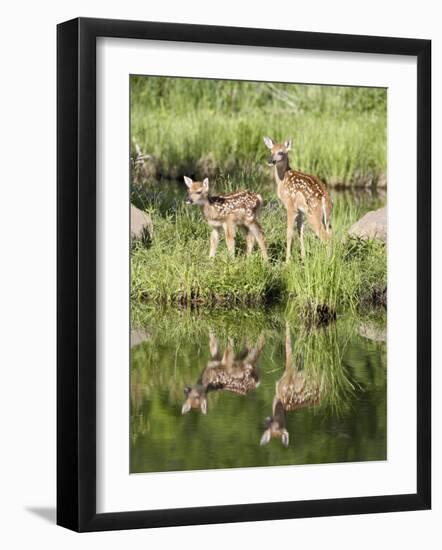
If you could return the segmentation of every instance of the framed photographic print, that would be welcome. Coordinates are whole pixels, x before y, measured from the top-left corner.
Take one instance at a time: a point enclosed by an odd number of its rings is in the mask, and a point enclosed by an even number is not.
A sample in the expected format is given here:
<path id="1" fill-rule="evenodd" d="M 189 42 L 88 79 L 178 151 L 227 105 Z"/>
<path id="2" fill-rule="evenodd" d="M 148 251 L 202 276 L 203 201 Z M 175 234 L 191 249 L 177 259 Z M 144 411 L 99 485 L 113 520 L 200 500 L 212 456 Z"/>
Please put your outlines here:
<path id="1" fill-rule="evenodd" d="M 426 40 L 80 18 L 58 25 L 58 486 L 57 523 L 73 530 L 90 531 L 427 509 L 431 506 L 430 297 L 430 86 L 431 44 Z"/>

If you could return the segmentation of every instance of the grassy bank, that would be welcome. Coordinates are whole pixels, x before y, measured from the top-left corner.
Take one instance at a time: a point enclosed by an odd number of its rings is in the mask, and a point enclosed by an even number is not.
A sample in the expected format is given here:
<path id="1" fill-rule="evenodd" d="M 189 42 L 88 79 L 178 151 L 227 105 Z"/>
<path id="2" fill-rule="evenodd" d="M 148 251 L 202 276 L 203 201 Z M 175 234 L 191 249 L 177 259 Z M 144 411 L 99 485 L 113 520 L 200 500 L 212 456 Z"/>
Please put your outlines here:
<path id="1" fill-rule="evenodd" d="M 216 258 L 208 259 L 209 229 L 198 208 L 184 205 L 184 190 L 179 190 L 175 201 L 165 205 L 157 195 L 143 205 L 153 218 L 154 238 L 148 247 L 136 245 L 132 251 L 131 272 L 132 279 L 131 296 L 134 303 L 145 302 L 183 306 L 245 306 L 265 304 L 279 300 L 301 307 L 325 305 L 335 311 L 356 310 L 364 303 L 369 303 L 371 293 L 386 288 L 386 247 L 382 243 L 357 241 L 347 238 L 347 229 L 363 214 L 363 209 L 354 198 L 339 194 L 334 197 L 333 226 L 334 235 L 331 243 L 326 246 L 310 233 L 306 233 L 306 257 L 304 263 L 300 261 L 298 240 L 294 240 L 292 261 L 288 265 L 284 263 L 286 244 L 286 214 L 279 201 L 270 198 L 266 201 L 261 217 L 271 260 L 264 263 L 256 247 L 252 257 L 246 257 L 244 239 L 241 233 L 237 234 L 237 256 L 233 259 L 228 256 L 225 244 L 221 239 Z"/>
<path id="2" fill-rule="evenodd" d="M 244 174 L 251 177 L 267 174 L 265 163 L 267 155 L 262 139 L 265 134 L 281 140 L 292 137 L 294 144 L 291 160 L 293 167 L 316 174 L 331 185 L 357 186 L 385 182 L 386 166 L 386 91 L 381 89 L 308 86 L 303 85 L 178 79 L 159 77 L 131 77 L 131 129 L 132 139 L 148 157 L 143 170 L 137 176 L 141 186 L 162 178 L 176 179 L 185 174 L 195 177 Z"/>

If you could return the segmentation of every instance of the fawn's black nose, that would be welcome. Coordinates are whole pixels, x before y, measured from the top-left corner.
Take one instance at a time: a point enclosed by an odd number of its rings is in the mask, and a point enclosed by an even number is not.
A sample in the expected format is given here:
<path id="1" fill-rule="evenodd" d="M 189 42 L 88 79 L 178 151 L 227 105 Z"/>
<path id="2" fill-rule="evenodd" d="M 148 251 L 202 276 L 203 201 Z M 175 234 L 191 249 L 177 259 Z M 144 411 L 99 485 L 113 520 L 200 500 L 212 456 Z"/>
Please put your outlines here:
<path id="1" fill-rule="evenodd" d="M 193 201 L 192 200 L 190 197 L 187 197 L 185 201 L 185 204 L 192 204 Z"/>
<path id="2" fill-rule="evenodd" d="M 276 164 L 276 162 L 273 158 L 272 156 L 268 158 L 267 164 L 270 166 L 272 166 Z"/>

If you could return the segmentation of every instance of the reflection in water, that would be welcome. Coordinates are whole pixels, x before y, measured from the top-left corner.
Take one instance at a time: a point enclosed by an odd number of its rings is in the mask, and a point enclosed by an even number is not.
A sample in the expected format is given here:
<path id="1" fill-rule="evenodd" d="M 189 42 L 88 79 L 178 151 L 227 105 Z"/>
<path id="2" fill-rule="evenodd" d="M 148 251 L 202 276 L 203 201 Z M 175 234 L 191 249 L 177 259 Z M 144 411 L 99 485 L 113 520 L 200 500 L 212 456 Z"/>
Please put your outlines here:
<path id="1" fill-rule="evenodd" d="M 286 323 L 285 351 L 286 357 L 284 375 L 276 382 L 276 389 L 272 407 L 273 415 L 266 418 L 266 428 L 259 444 L 263 445 L 268 444 L 271 438 L 280 438 L 283 445 L 287 447 L 289 444 L 289 435 L 286 425 L 286 412 L 294 411 L 303 407 L 307 407 L 318 403 L 322 392 L 322 385 L 321 380 L 316 378 L 313 371 L 304 368 L 304 356 L 299 354 L 294 363 L 289 323 Z"/>
<path id="2" fill-rule="evenodd" d="M 213 312 L 160 312 L 153 310 L 144 317 L 143 332 L 149 337 L 134 344 L 131 355 L 131 427 L 130 472 L 145 472 L 340 462 L 386 459 L 386 342 L 371 340 L 360 333 L 360 326 L 369 324 L 379 331 L 385 330 L 385 315 L 377 318 L 341 318 L 331 326 L 307 331 L 295 313 L 271 308 L 263 310 Z"/>
<path id="3" fill-rule="evenodd" d="M 182 415 L 193 409 L 200 409 L 203 414 L 207 414 L 207 394 L 212 391 L 225 390 L 244 395 L 258 386 L 259 382 L 259 377 L 256 365 L 264 343 L 264 338 L 262 334 L 254 347 L 246 346 L 239 355 L 234 354 L 233 341 L 230 337 L 225 350 L 221 358 L 217 336 L 210 331 L 209 340 L 209 345 L 211 358 L 197 383 L 191 387 L 187 386 L 184 391 L 186 398 L 182 408 Z"/>

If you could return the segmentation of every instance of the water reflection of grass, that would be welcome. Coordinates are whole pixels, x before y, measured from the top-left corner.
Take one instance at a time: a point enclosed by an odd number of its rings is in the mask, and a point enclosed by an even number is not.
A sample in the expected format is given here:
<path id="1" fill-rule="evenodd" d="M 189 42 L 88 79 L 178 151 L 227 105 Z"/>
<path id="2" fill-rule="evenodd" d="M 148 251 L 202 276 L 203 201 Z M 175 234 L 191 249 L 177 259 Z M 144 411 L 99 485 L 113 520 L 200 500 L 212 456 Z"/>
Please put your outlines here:
<path id="1" fill-rule="evenodd" d="M 240 349 L 247 342 L 254 342 L 263 334 L 265 341 L 263 353 L 265 368 L 264 374 L 277 378 L 283 374 L 285 362 L 283 340 L 286 323 L 290 324 L 293 342 L 294 365 L 299 367 L 323 389 L 320 407 L 329 407 L 337 412 L 345 407 L 345 401 L 350 398 L 355 387 L 343 364 L 342 358 L 346 352 L 349 340 L 354 336 L 358 323 L 354 318 L 344 318 L 329 326 L 306 330 L 298 311 L 294 308 L 283 309 L 279 308 L 246 310 L 234 309 L 223 312 L 210 312 L 204 309 L 199 312 L 168 310 L 163 311 L 147 307 L 142 307 L 133 311 L 134 324 L 144 323 L 149 326 L 149 335 L 144 343 L 132 349 L 134 392 L 134 402 L 142 395 L 150 395 L 153 387 L 167 388 L 169 397 L 174 400 L 181 399 L 184 386 L 196 382 L 209 357 L 208 352 L 209 348 L 208 341 L 209 330 L 215 333 L 222 347 L 232 338 L 236 348 Z"/>
<path id="2" fill-rule="evenodd" d="M 296 337 L 293 352 L 296 361 L 301 367 L 310 381 L 321 388 L 321 398 L 317 407 L 328 408 L 335 414 L 341 414 L 348 409 L 351 399 L 355 391 L 355 386 L 342 360 L 347 350 L 349 340 L 354 335 L 354 320 L 344 320 L 339 323 L 339 330 L 335 323 L 330 326 L 318 328 L 307 333 L 301 330 Z"/>
<path id="3" fill-rule="evenodd" d="M 307 256 L 301 264 L 296 238 L 294 255 L 289 265 L 285 265 L 285 211 L 277 200 L 268 201 L 263 210 L 261 218 L 271 257 L 270 263 L 264 262 L 257 251 L 249 258 L 244 255 L 245 244 L 241 233 L 237 239 L 237 256 L 234 260 L 228 256 L 225 245 L 221 243 L 217 256 L 213 259 L 208 258 L 209 229 L 197 208 L 184 206 L 184 189 L 179 199 L 167 208 L 155 194 L 145 206 L 151 214 L 155 231 L 151 247 L 137 246 L 132 250 L 131 267 L 132 284 L 131 295 L 134 302 L 146 301 L 164 304 L 198 304 L 224 306 L 242 305 L 247 306 L 272 302 L 282 298 L 301 303 L 324 304 L 339 311 L 357 308 L 359 304 L 374 288 L 386 286 L 386 246 L 381 242 L 356 242 L 347 238 L 346 231 L 364 210 L 353 198 L 338 195 L 334 197 L 333 228 L 334 238 L 327 248 L 312 235 L 307 235 L 306 242 Z"/>
<path id="4" fill-rule="evenodd" d="M 132 349 L 131 388 L 131 411 L 132 471 L 146 471 L 300 463 L 357 459 L 383 458 L 385 444 L 382 439 L 385 428 L 385 343 L 368 341 L 358 335 L 358 327 L 366 318 L 343 317 L 329 327 L 306 331 L 295 310 L 257 309 L 253 311 L 233 310 L 212 315 L 206 310 L 192 313 L 173 310 L 161 311 L 145 307 L 142 311 L 134 311 L 134 324 L 143 321 L 148 340 Z M 209 396 L 209 410 L 206 417 L 196 410 L 182 418 L 180 410 L 184 399 L 183 388 L 197 381 L 210 356 L 208 340 L 209 328 L 216 332 L 222 348 L 231 337 L 239 350 L 246 341 L 253 341 L 262 333 L 266 339 L 258 365 L 261 375 L 261 385 L 244 397 L 226 391 L 212 392 Z M 321 385 L 321 400 L 316 406 L 289 413 L 287 424 L 293 444 L 284 456 L 276 443 L 265 452 L 258 449 L 264 418 L 271 413 L 276 383 L 285 373 L 285 322 L 290 324 L 296 365 L 302 357 L 302 368 L 310 380 Z M 361 403 L 365 403 L 355 419 L 352 410 Z M 378 401 L 370 401 L 373 391 L 380 391 Z M 352 439 L 367 441 L 352 447 Z M 355 433 L 353 423 L 360 423 Z M 312 445 L 306 446 L 306 436 Z"/>

